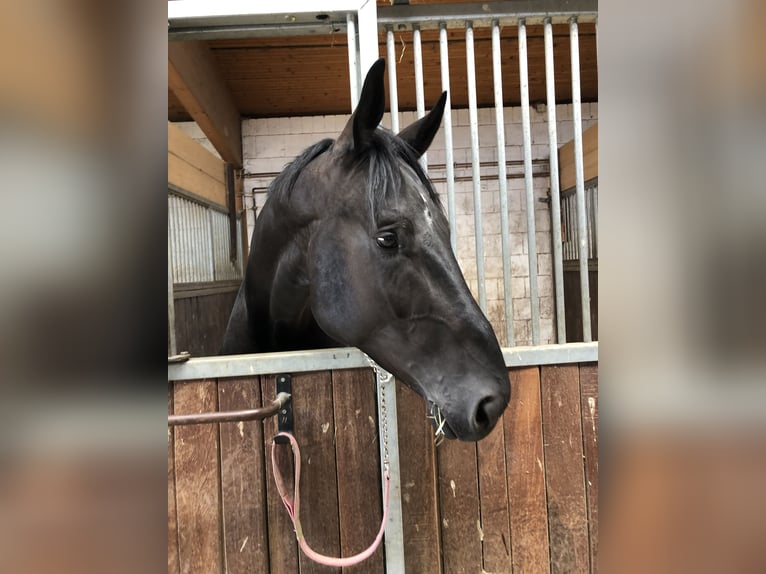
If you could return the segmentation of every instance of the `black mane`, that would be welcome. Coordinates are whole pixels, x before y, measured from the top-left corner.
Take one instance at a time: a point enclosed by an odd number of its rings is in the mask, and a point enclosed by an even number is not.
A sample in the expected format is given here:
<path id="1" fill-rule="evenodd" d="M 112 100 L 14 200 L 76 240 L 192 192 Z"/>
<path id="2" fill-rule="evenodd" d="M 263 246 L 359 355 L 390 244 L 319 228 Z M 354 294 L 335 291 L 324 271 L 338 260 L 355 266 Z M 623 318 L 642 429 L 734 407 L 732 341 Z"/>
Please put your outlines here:
<path id="1" fill-rule="evenodd" d="M 434 203 L 442 210 L 439 197 L 432 184 L 422 167 L 413 149 L 404 141 L 388 130 L 380 128 L 376 130 L 370 142 L 370 146 L 357 160 L 362 164 L 367 163 L 368 173 L 368 189 L 372 211 L 376 212 L 379 204 L 397 193 L 402 184 L 401 162 L 412 169 Z"/>
<path id="2" fill-rule="evenodd" d="M 298 156 L 285 166 L 283 170 L 271 183 L 268 190 L 269 195 L 275 194 L 289 196 L 301 172 L 316 158 L 332 147 L 334 140 L 330 138 L 322 140 L 306 149 Z"/>
<path id="3" fill-rule="evenodd" d="M 358 169 L 366 169 L 368 177 L 368 190 L 371 212 L 376 213 L 380 204 L 396 196 L 402 184 L 401 162 L 412 169 L 432 200 L 438 208 L 443 210 L 438 194 L 422 167 L 414 150 L 405 142 L 386 129 L 380 128 L 375 131 L 367 148 L 353 159 Z M 269 194 L 289 196 L 303 170 L 315 159 L 330 149 L 336 142 L 328 137 L 305 149 L 301 154 L 291 161 L 273 181 L 269 188 Z"/>

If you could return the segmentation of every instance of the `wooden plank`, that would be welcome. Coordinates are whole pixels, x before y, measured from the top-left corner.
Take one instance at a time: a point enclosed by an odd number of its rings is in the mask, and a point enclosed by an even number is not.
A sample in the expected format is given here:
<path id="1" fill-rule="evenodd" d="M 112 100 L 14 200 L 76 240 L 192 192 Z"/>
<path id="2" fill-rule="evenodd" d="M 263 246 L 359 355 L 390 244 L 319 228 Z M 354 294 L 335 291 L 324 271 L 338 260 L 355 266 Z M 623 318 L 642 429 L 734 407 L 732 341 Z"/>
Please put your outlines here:
<path id="1" fill-rule="evenodd" d="M 367 548 L 377 535 L 382 517 L 382 500 L 380 484 L 380 460 L 378 442 L 376 395 L 375 381 L 371 369 L 335 370 L 332 374 L 336 441 L 336 449 L 341 552 L 343 556 L 351 556 Z M 374 554 L 361 565 L 343 569 L 343 573 L 372 573 L 385 571 L 383 543 Z"/>
<path id="2" fill-rule="evenodd" d="M 411 390 L 398 382 L 396 386 L 397 400 L 397 417 L 399 433 L 400 469 L 402 496 L 404 551 L 406 571 L 427 574 L 441 574 L 442 564 L 438 508 L 435 451 L 432 426 L 426 421 L 426 409 L 423 400 Z"/>
<path id="3" fill-rule="evenodd" d="M 212 574 L 223 571 L 223 551 L 221 542 L 220 495 L 220 480 L 218 454 L 218 425 L 192 425 L 175 428 L 175 458 L 177 513 L 179 540 L 180 571 L 184 574 L 203 572 Z M 214 411 L 217 407 L 216 380 L 200 380 L 174 383 L 174 414 L 188 414 Z"/>
<path id="4" fill-rule="evenodd" d="M 583 454 L 579 378 L 579 365 L 541 366 L 541 389 L 543 420 L 543 427 L 550 540 L 551 572 L 589 572 L 589 549 Z"/>
<path id="5" fill-rule="evenodd" d="M 478 477 L 476 444 L 446 439 L 437 449 L 438 473 L 442 546 L 445 573 L 467 573 L 480 572 L 482 565 L 482 549 L 478 486 Z"/>
<path id="6" fill-rule="evenodd" d="M 269 568 L 264 465 L 264 452 L 262 424 L 259 420 L 234 423 L 224 423 L 220 424 L 222 499 L 225 560 L 227 574 L 245 573 L 254 571 L 268 572 Z M 246 379 L 219 380 L 218 394 L 220 411 L 259 408 L 262 404 L 259 377 Z"/>
<path id="7" fill-rule="evenodd" d="M 172 427 L 168 426 L 168 441 L 168 574 L 180 574 L 180 567 L 178 541 L 178 532 L 176 508 L 175 472 L 174 451 L 174 433 Z M 173 414 L 173 382 L 168 382 L 168 414 Z"/>
<path id="8" fill-rule="evenodd" d="M 598 124 L 596 123 L 583 132 L 582 138 L 583 152 L 583 163 L 584 181 L 598 177 Z M 574 140 L 571 140 L 558 148 L 559 160 L 560 188 L 562 191 L 575 187 L 576 183 L 575 170 L 574 145 Z"/>
<path id="9" fill-rule="evenodd" d="M 277 491 L 274 480 L 271 458 L 271 445 L 273 437 L 277 434 L 277 421 L 276 416 L 263 420 L 263 434 L 265 450 L 266 467 L 266 504 L 268 523 L 268 543 L 270 564 L 274 566 L 274 572 L 283 572 L 288 573 L 299 572 L 298 548 L 293 527 L 286 510 Z M 293 489 L 293 471 L 291 450 L 289 445 L 278 445 L 276 451 L 276 459 L 285 481 L 286 488 L 292 495 Z M 270 401 L 276 396 L 276 384 L 274 376 L 261 376 L 261 395 L 266 403 Z"/>
<path id="10" fill-rule="evenodd" d="M 201 42 L 169 42 L 168 47 L 168 82 L 171 89 L 191 116 L 197 123 L 224 160 L 241 168 L 243 164 L 240 113 L 229 89 L 218 68 L 219 64 L 205 43 Z"/>
<path id="11" fill-rule="evenodd" d="M 504 426 L 500 420 L 491 434 L 477 444 L 478 457 L 481 531 L 483 571 L 495 573 L 512 572 L 509 500 L 507 488 L 507 473 L 505 456 Z"/>
<path id="12" fill-rule="evenodd" d="M 189 163 L 185 160 L 177 156 L 174 153 L 168 152 L 168 182 L 196 195 L 207 200 L 223 207 L 227 207 L 226 200 L 226 192 L 224 184 L 218 181 L 212 176 L 201 169 Z"/>
<path id="13" fill-rule="evenodd" d="M 171 122 L 168 122 L 168 151 L 191 165 L 196 167 L 221 183 L 225 184 L 224 171 L 224 162 L 195 140 L 180 128 Z"/>
<path id="14" fill-rule="evenodd" d="M 598 564 L 598 480 L 599 476 L 598 461 L 598 363 L 580 365 L 580 385 L 585 471 L 588 517 L 590 562 L 592 566 Z"/>
<path id="15" fill-rule="evenodd" d="M 536 366 L 509 370 L 512 389 L 511 401 L 503 417 L 508 478 L 508 486 L 511 520 L 511 538 L 513 570 L 517 572 L 548 572 L 550 567 L 543 441 L 540 396 L 539 370 Z"/>
<path id="16" fill-rule="evenodd" d="M 318 372 L 293 375 L 293 405 L 295 434 L 302 452 L 302 472 L 300 488 L 301 500 L 301 522 L 306 539 L 312 549 L 321 554 L 332 556 L 340 556 L 339 516 L 335 448 L 335 432 L 331 372 Z M 301 574 L 340 572 L 340 569 L 331 568 L 314 563 L 301 553 L 299 557 Z"/>

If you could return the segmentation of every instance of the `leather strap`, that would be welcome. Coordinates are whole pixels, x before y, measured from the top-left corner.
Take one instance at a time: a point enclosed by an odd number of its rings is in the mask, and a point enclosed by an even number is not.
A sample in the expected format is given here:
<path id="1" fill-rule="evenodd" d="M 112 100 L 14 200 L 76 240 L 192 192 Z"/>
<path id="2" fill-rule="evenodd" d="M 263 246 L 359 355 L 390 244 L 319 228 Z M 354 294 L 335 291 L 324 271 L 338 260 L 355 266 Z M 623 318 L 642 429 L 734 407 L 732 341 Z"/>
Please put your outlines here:
<path id="1" fill-rule="evenodd" d="M 335 567 L 347 567 L 357 565 L 371 556 L 380 544 L 382 540 L 388 515 L 389 501 L 389 487 L 390 479 L 387 468 L 384 472 L 384 502 L 382 522 L 378 533 L 375 539 L 367 549 L 351 557 L 339 558 L 331 557 L 320 554 L 311 549 L 305 539 L 302 529 L 299 515 L 300 507 L 299 490 L 301 461 L 299 446 L 293 435 L 282 431 L 275 436 L 287 437 L 291 445 L 295 462 L 294 493 L 292 499 L 287 493 L 281 473 L 276 463 L 275 452 L 276 443 L 272 440 L 271 455 L 273 473 L 278 492 L 294 526 L 297 540 L 301 549 L 307 557 L 316 562 L 325 565 Z"/>

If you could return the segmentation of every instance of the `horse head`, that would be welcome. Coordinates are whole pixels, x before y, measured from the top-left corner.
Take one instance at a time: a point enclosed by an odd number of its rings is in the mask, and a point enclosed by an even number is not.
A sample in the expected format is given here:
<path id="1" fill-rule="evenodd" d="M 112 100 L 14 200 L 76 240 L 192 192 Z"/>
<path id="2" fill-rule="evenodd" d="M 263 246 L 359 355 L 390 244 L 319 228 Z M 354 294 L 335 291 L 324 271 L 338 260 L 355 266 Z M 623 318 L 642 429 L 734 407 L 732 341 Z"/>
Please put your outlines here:
<path id="1" fill-rule="evenodd" d="M 378 126 L 384 113 L 384 60 L 380 59 L 369 69 L 357 107 L 337 141 L 321 144 L 291 177 L 290 190 L 269 210 L 282 227 L 295 229 L 292 241 L 274 241 L 278 225 L 272 222 L 270 253 L 282 253 L 280 261 L 269 263 L 276 255 L 264 255 L 259 267 L 274 270 L 267 305 L 272 334 L 278 332 L 296 335 L 300 328 L 321 330 L 329 343 L 358 347 L 426 400 L 432 412 L 438 411 L 443 418 L 446 437 L 477 441 L 490 433 L 510 399 L 510 386 L 504 360 L 493 329 L 470 293 L 450 245 L 450 228 L 438 197 L 418 161 L 438 131 L 447 97 L 444 91 L 432 111 L 396 135 Z M 253 251 L 260 236 L 267 232 L 255 228 Z M 247 301 L 250 310 L 259 303 L 253 295 Z M 284 308 L 289 305 L 300 307 L 300 312 Z"/>

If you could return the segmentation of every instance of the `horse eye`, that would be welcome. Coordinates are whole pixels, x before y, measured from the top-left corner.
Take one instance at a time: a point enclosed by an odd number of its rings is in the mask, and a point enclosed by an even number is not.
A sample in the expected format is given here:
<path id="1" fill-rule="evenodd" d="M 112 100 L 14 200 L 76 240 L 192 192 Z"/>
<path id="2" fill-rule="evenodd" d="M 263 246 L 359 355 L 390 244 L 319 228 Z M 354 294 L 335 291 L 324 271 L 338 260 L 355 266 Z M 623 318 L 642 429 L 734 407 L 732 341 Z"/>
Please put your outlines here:
<path id="1" fill-rule="evenodd" d="M 384 249 L 393 249 L 398 247 L 398 239 L 395 233 L 391 232 L 384 232 L 379 234 L 376 238 L 376 242 L 378 246 Z"/>

